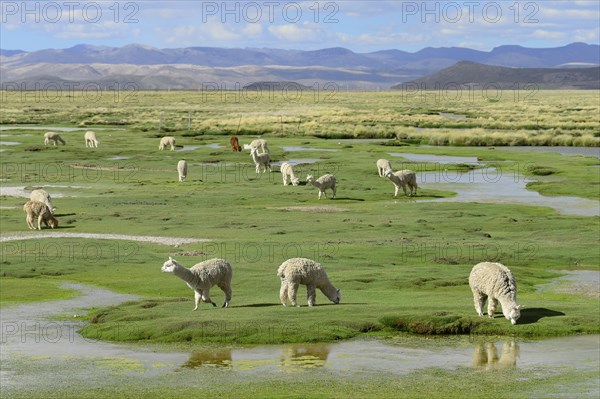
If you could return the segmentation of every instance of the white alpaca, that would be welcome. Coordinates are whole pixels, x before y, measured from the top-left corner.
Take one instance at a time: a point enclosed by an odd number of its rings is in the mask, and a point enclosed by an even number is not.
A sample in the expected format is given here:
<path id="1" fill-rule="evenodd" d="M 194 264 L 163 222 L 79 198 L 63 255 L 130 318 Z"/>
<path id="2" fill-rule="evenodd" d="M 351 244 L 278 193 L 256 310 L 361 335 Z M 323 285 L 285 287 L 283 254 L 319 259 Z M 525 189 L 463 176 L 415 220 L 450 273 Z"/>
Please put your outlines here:
<path id="1" fill-rule="evenodd" d="M 378 169 L 378 173 L 380 177 L 384 177 L 387 171 L 391 171 L 392 169 L 391 164 L 388 160 L 384 159 L 378 159 L 376 163 L 377 169 Z"/>
<path id="2" fill-rule="evenodd" d="M 94 131 L 88 131 L 84 134 L 84 138 L 86 147 L 98 147 L 99 142 L 96 137 L 96 135 Z"/>
<path id="3" fill-rule="evenodd" d="M 280 169 L 282 176 L 283 181 L 283 185 L 286 186 L 288 185 L 288 177 L 291 182 L 293 186 L 298 186 L 299 182 L 299 179 L 295 176 L 292 165 L 288 162 L 283 162 L 281 165 Z"/>
<path id="4" fill-rule="evenodd" d="M 36 201 L 29 201 L 24 204 L 23 209 L 26 214 L 26 223 L 30 229 L 36 229 L 34 223 L 34 219 L 37 218 L 37 229 L 41 230 L 41 225 L 42 221 L 46 226 L 53 228 L 58 227 L 58 221 L 54 217 L 51 212 L 49 208 L 44 202 Z"/>
<path id="5" fill-rule="evenodd" d="M 177 165 L 177 169 L 179 178 L 179 182 L 183 182 L 187 176 L 187 161 L 185 160 L 180 160 Z"/>
<path id="6" fill-rule="evenodd" d="M 257 148 L 261 148 L 263 153 L 269 153 L 268 145 L 267 144 L 266 140 L 262 139 L 255 139 L 249 144 L 244 144 L 243 147 L 246 150 L 251 150 L 254 148 L 259 149 Z"/>
<path id="7" fill-rule="evenodd" d="M 398 196 L 399 189 L 402 188 L 406 196 L 411 196 L 416 195 L 418 186 L 415 172 L 411 170 L 403 170 L 395 172 L 388 170 L 384 175 L 390 180 L 391 180 L 395 187 L 394 197 Z M 410 187 L 408 192 L 406 186 Z"/>
<path id="8" fill-rule="evenodd" d="M 270 153 L 264 153 L 258 154 L 258 149 L 253 147 L 250 151 L 251 156 L 255 164 L 256 173 L 261 173 L 261 165 L 263 168 L 263 174 L 268 169 L 269 172 L 271 172 L 270 157 Z"/>
<path id="9" fill-rule="evenodd" d="M 166 136 L 161 138 L 159 145 L 159 150 L 164 150 L 166 146 L 170 146 L 172 151 L 176 150 L 175 149 L 176 141 L 175 137 L 170 136 Z"/>
<path id="10" fill-rule="evenodd" d="M 320 289 L 323 294 L 331 301 L 337 305 L 341 300 L 340 290 L 335 288 L 331 283 L 323 267 L 318 263 L 310 259 L 304 258 L 291 258 L 284 262 L 279 266 L 277 274 L 281 278 L 280 299 L 283 306 L 286 306 L 288 298 L 292 306 L 298 306 L 296 299 L 297 291 L 300 284 L 307 286 L 308 306 L 315 306 L 316 288 Z"/>
<path id="11" fill-rule="evenodd" d="M 216 304 L 209 298 L 209 292 L 212 286 L 217 285 L 225 294 L 225 300 L 222 307 L 228 307 L 232 296 L 231 284 L 232 274 L 232 269 L 230 264 L 226 261 L 222 259 L 211 259 L 197 264 L 188 269 L 169 257 L 169 260 L 164 263 L 161 269 L 162 272 L 171 273 L 184 280 L 190 288 L 194 290 L 195 294 L 195 306 L 194 311 L 198 309 L 199 304 L 201 300 L 206 303 L 211 303 L 214 307 Z"/>
<path id="12" fill-rule="evenodd" d="M 44 135 L 44 144 L 49 146 L 50 142 L 53 142 L 53 145 L 56 146 L 58 141 L 59 142 L 63 145 L 67 144 L 66 143 L 57 132 L 46 132 Z"/>
<path id="13" fill-rule="evenodd" d="M 331 189 L 333 193 L 332 198 L 335 198 L 336 194 L 336 177 L 331 174 L 327 174 L 322 176 L 315 180 L 312 175 L 307 175 L 306 181 L 319 189 L 318 198 L 320 200 L 322 195 L 327 199 L 325 191 L 327 189 Z"/>
<path id="14" fill-rule="evenodd" d="M 514 324 L 519 320 L 521 306 L 517 305 L 516 300 L 516 294 L 517 288 L 515 278 L 509 269 L 505 266 L 499 263 L 487 262 L 482 262 L 475 265 L 472 270 L 469 277 L 469 284 L 473 294 L 474 305 L 478 315 L 483 317 L 483 306 L 488 299 L 488 316 L 492 318 L 496 310 L 497 303 L 500 302 L 504 316 Z"/>
<path id="15" fill-rule="evenodd" d="M 42 189 L 36 189 L 31 192 L 30 196 L 30 200 L 32 201 L 36 201 L 45 203 L 48 207 L 49 208 L 51 213 L 54 214 L 55 208 L 53 207 L 50 194 L 46 191 Z"/>

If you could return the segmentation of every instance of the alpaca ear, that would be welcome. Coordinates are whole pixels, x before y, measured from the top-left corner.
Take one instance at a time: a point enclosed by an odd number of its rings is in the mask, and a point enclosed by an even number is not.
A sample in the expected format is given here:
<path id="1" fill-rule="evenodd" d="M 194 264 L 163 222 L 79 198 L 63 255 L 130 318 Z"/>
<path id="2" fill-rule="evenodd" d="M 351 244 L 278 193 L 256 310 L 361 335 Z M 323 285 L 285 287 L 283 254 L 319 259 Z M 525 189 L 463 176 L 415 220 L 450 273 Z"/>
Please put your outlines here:
<path id="1" fill-rule="evenodd" d="M 169 261 L 171 261 L 172 263 L 173 260 L 171 256 L 169 256 Z"/>
<path id="2" fill-rule="evenodd" d="M 340 289 L 338 289 L 335 291 L 339 294 L 340 293 Z"/>

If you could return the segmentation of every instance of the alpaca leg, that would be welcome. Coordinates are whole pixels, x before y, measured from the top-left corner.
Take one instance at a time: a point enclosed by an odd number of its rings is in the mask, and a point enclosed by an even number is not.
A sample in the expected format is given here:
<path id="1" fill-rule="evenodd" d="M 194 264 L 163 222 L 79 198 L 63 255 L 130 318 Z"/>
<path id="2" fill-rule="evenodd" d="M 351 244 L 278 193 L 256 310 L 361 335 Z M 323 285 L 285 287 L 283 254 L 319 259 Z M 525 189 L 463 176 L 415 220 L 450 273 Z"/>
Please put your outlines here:
<path id="1" fill-rule="evenodd" d="M 280 293 L 280 302 L 283 306 L 287 306 L 288 292 L 288 283 L 282 280 L 281 282 Z"/>
<path id="2" fill-rule="evenodd" d="M 395 185 L 395 188 L 394 197 L 397 197 L 399 189 L 399 186 L 397 185 Z"/>
<path id="3" fill-rule="evenodd" d="M 496 311 L 497 301 L 495 298 L 489 298 L 488 301 L 488 316 L 491 318 L 493 318 Z"/>
<path id="4" fill-rule="evenodd" d="M 38 230 L 41 230 L 41 226 L 43 219 L 43 214 L 40 214 L 38 217 Z"/>
<path id="5" fill-rule="evenodd" d="M 232 292 L 230 284 L 224 282 L 219 284 L 218 285 L 225 294 L 225 300 L 222 306 L 223 307 L 228 307 L 229 305 L 229 301 L 231 300 L 232 296 Z"/>
<path id="6" fill-rule="evenodd" d="M 483 307 L 487 298 L 487 296 L 480 292 L 479 291 L 473 290 L 473 297 L 475 309 L 477 313 L 479 316 L 483 316 Z"/>
<path id="7" fill-rule="evenodd" d="M 402 186 L 405 196 L 409 196 L 406 186 L 406 184 L 403 184 Z"/>
<path id="8" fill-rule="evenodd" d="M 215 308 L 217 305 L 211 299 L 209 295 L 209 289 L 206 289 L 202 291 L 202 301 L 206 303 L 211 303 Z"/>
<path id="9" fill-rule="evenodd" d="M 289 283 L 288 286 L 288 298 L 291 303 L 291 305 L 295 307 L 299 307 L 296 300 L 298 287 L 299 287 L 299 284 L 295 283 Z"/>
<path id="10" fill-rule="evenodd" d="M 314 306 L 315 304 L 316 293 L 316 289 L 315 285 L 307 285 L 307 292 L 308 306 Z"/>
<path id="11" fill-rule="evenodd" d="M 200 301 L 202 297 L 202 293 L 198 291 L 195 291 L 195 308 L 192 310 L 196 311 L 198 308 Z"/>
<path id="12" fill-rule="evenodd" d="M 335 198 L 336 196 L 336 186 L 333 186 L 332 189 L 333 193 L 332 198 Z"/>
<path id="13" fill-rule="evenodd" d="M 28 225 L 29 229 L 36 229 L 34 228 L 33 219 L 33 215 L 27 214 L 26 219 L 27 227 Z"/>

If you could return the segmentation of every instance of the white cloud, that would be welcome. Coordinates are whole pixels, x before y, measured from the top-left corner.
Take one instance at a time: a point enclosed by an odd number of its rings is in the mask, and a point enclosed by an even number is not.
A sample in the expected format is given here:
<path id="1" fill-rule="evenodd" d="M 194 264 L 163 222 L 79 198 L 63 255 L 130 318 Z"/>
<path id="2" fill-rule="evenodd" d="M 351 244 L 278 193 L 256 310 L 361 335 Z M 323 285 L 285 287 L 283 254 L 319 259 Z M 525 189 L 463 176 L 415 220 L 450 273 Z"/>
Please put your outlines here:
<path id="1" fill-rule="evenodd" d="M 273 25 L 269 26 L 268 31 L 274 36 L 278 39 L 289 42 L 300 42 L 313 41 L 318 38 L 317 30 L 313 25 L 312 29 L 309 25 L 311 24 L 302 24 L 309 27 L 304 28 L 298 25 L 300 24 L 287 24 L 285 25 Z"/>
<path id="2" fill-rule="evenodd" d="M 565 32 L 552 31 L 537 29 L 532 34 L 533 37 L 540 39 L 547 39 L 560 40 L 564 39 L 566 36 Z"/>

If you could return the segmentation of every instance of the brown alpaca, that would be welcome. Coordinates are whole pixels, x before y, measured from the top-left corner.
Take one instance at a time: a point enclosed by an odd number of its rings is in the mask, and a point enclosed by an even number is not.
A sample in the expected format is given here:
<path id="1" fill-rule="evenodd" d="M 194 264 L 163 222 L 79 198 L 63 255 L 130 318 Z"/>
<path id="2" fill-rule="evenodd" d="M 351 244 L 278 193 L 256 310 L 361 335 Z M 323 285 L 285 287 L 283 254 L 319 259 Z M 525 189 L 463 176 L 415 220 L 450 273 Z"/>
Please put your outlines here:
<path id="1" fill-rule="evenodd" d="M 38 225 L 37 227 L 40 231 L 42 222 L 48 227 L 54 228 L 58 227 L 58 221 L 52 214 L 49 207 L 45 203 L 37 201 L 29 201 L 23 205 L 23 210 L 27 213 L 26 220 L 27 224 L 30 229 L 36 229 L 36 227 L 34 225 L 34 218 L 38 217 L 37 218 Z"/>
<path id="2" fill-rule="evenodd" d="M 230 139 L 230 144 L 233 152 L 241 152 L 242 149 L 236 136 L 232 136 Z"/>

